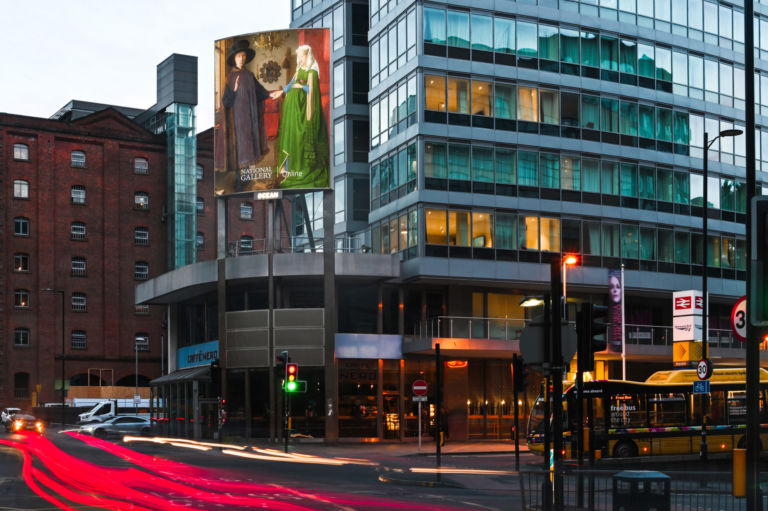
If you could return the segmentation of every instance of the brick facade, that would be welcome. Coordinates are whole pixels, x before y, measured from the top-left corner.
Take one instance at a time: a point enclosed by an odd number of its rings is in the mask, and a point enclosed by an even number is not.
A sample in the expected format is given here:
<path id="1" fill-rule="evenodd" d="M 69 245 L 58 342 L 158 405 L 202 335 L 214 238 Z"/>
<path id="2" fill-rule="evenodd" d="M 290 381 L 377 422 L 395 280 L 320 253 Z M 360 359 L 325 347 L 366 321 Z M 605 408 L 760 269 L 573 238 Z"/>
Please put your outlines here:
<path id="1" fill-rule="evenodd" d="M 139 376 L 144 381 L 160 376 L 164 307 L 150 306 L 148 312 L 140 311 L 134 306 L 135 270 L 137 261 L 149 264 L 149 279 L 167 271 L 167 224 L 163 215 L 166 198 L 166 136 L 152 134 L 112 108 L 69 122 L 0 113 L 0 176 L 3 194 L 0 206 L 2 225 L 0 319 L 0 405 L 27 407 L 35 399 L 41 403 L 61 400 L 54 383 L 61 378 L 61 295 L 41 290 L 48 288 L 64 292 L 66 376 L 73 384 L 86 384 L 88 369 L 100 369 L 104 383 L 134 385 L 134 338 L 139 333 L 149 335 L 149 351 L 139 352 Z M 204 235 L 204 244 L 197 254 L 198 261 L 216 258 L 216 206 L 213 190 L 212 128 L 198 136 L 198 162 L 203 168 L 203 179 L 198 181 L 197 196 L 205 200 L 204 212 L 198 216 L 198 231 Z M 229 199 L 230 240 L 247 234 L 255 239 L 264 238 L 263 205 L 254 204 L 254 220 L 240 220 L 239 199 Z M 72 293 L 83 293 L 87 299 L 85 311 L 73 310 Z M 85 331 L 87 340 L 84 349 L 72 344 L 72 331 Z M 28 329 L 29 345 L 16 345 L 15 330 Z M 28 220 L 29 235 L 15 233 L 14 219 Z M 136 192 L 149 194 L 148 208 L 135 207 Z M 85 152 L 85 166 L 72 166 L 72 151 Z M 16 291 L 28 291 L 27 307 L 15 306 Z M 73 186 L 85 188 L 85 202 L 72 201 Z M 15 144 L 27 146 L 29 159 L 14 158 Z M 85 237 L 71 235 L 73 221 L 86 225 Z M 136 228 L 148 229 L 148 243 L 134 241 Z M 28 184 L 28 197 L 16 197 L 14 182 L 19 181 L 22 196 L 25 180 Z M 148 172 L 135 172 L 136 158 L 148 161 Z M 72 269 L 72 258 L 85 259 L 85 271 Z M 28 256 L 28 268 L 16 268 L 17 256 Z"/>

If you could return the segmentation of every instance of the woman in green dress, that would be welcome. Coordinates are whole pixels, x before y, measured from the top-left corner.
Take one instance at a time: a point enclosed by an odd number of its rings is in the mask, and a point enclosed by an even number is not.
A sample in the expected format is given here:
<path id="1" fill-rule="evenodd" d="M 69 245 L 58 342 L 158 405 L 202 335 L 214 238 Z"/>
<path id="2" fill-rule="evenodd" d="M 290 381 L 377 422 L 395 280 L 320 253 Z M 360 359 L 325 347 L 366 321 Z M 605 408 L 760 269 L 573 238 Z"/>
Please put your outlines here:
<path id="1" fill-rule="evenodd" d="M 297 71 L 290 83 L 284 89 L 271 93 L 273 100 L 285 94 L 278 134 L 278 171 L 282 180 L 279 188 L 324 188 L 329 186 L 329 150 L 327 128 L 322 110 L 321 96 L 319 86 L 319 69 L 309 45 L 302 45 L 297 48 Z"/>

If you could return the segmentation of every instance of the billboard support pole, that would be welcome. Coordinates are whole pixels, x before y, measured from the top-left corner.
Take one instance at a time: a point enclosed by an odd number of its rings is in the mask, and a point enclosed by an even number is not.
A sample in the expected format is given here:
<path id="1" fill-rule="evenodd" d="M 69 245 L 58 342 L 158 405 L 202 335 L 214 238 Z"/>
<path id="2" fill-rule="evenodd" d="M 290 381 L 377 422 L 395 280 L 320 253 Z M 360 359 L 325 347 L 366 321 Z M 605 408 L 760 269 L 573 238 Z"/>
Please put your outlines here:
<path id="1" fill-rule="evenodd" d="M 302 193 L 297 201 L 303 211 L 303 213 L 305 228 L 307 234 L 311 252 L 316 252 L 314 236 L 312 229 L 312 225 L 309 219 L 309 214 L 307 205 L 306 200 L 306 194 Z M 324 229 L 325 227 L 325 219 L 324 221 Z"/>
<path id="2" fill-rule="evenodd" d="M 334 443 L 338 441 L 339 434 L 338 427 L 338 373 L 337 360 L 335 354 L 335 336 L 337 328 L 336 301 L 334 228 L 335 210 L 334 190 L 327 189 L 323 191 L 323 255 L 324 277 L 324 326 L 325 346 L 324 353 L 325 399 L 326 403 L 325 418 L 325 424 L 326 428 L 325 437 L 326 442 Z"/>

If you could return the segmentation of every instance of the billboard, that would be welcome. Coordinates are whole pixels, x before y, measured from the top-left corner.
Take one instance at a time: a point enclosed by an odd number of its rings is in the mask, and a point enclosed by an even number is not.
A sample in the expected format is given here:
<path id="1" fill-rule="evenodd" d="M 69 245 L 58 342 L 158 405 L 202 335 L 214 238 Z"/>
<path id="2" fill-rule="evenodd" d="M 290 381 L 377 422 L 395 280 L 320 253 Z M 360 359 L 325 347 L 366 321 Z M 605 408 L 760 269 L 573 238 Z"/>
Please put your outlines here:
<path id="1" fill-rule="evenodd" d="M 330 187 L 329 127 L 330 69 L 329 30 L 320 28 L 272 31 L 242 35 L 219 40 L 215 44 L 215 111 L 214 144 L 215 194 L 225 195 L 268 190 L 304 190 Z"/>
<path id="2" fill-rule="evenodd" d="M 606 335 L 606 350 L 618 353 L 622 353 L 622 308 L 623 286 L 622 274 L 621 270 L 610 270 L 608 274 L 609 276 L 609 294 L 608 327 Z"/>

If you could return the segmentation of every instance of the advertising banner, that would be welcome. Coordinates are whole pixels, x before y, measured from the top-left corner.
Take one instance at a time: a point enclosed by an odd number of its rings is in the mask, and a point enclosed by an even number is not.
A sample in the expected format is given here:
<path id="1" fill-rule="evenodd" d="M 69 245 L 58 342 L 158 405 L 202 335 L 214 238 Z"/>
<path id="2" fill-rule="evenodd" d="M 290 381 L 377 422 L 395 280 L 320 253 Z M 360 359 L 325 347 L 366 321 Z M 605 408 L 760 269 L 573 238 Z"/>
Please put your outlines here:
<path id="1" fill-rule="evenodd" d="M 209 365 L 215 360 L 219 359 L 219 342 L 216 340 L 203 343 L 184 347 L 177 350 L 177 368 L 181 369 Z"/>
<path id="2" fill-rule="evenodd" d="M 609 278 L 609 308 L 608 315 L 609 323 L 606 335 L 606 350 L 611 352 L 618 353 L 622 353 L 622 300 L 623 292 L 622 288 L 623 284 L 621 270 L 610 270 L 608 274 Z"/>
<path id="3" fill-rule="evenodd" d="M 329 129 L 330 67 L 329 30 L 321 28 L 272 31 L 242 35 L 219 40 L 215 44 L 215 115 L 214 138 L 215 194 L 226 195 L 268 190 L 304 190 L 328 188 L 330 184 Z"/>

